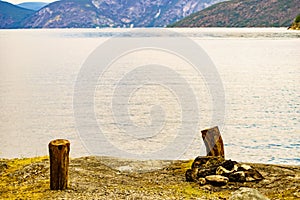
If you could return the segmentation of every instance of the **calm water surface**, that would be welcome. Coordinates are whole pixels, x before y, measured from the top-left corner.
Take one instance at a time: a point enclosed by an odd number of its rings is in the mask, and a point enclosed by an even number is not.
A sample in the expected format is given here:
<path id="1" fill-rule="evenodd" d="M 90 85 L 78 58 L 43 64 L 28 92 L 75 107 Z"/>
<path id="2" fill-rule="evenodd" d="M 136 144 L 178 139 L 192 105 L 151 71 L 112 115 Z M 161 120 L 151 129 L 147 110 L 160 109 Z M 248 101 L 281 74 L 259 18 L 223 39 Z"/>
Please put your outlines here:
<path id="1" fill-rule="evenodd" d="M 225 145 L 226 157 L 240 161 L 291 164 L 300 165 L 300 32 L 281 29 L 171 29 L 190 38 L 204 49 L 214 63 L 222 81 L 225 93 L 225 100 L 224 104 L 226 112 L 223 124 L 219 124 Z M 50 140 L 58 138 L 65 138 L 71 140 L 71 157 L 87 156 L 92 150 L 85 146 L 77 132 L 77 128 L 74 117 L 73 98 L 74 88 L 78 74 L 84 62 L 93 50 L 111 37 L 126 33 L 126 37 L 150 37 L 146 35 L 132 35 L 125 29 L 87 29 L 71 30 L 0 30 L 0 37 L 1 50 L 0 59 L 0 157 L 6 158 L 35 156 L 47 154 L 47 146 Z M 129 151 L 137 150 L 131 146 L 127 147 L 122 137 L 111 136 L 121 130 L 116 128 L 113 113 L 109 110 L 111 95 L 109 86 L 105 87 L 105 83 L 123 75 L 130 66 L 143 63 L 145 58 L 160 63 L 170 65 L 185 77 L 193 85 L 198 97 L 201 122 L 198 128 L 201 130 L 215 123 L 210 121 L 213 108 L 209 99 L 209 93 L 202 79 L 196 80 L 190 72 L 185 70 L 184 63 L 178 59 L 166 54 L 145 50 L 128 55 L 127 58 L 120 58 L 113 66 L 117 72 L 107 71 L 95 90 L 95 115 L 99 124 L 102 124 L 102 131 L 111 134 L 106 136 L 113 144 Z M 180 126 L 180 106 L 172 93 L 166 88 L 151 85 L 137 90 L 131 97 L 130 106 L 130 116 L 132 121 L 139 126 L 145 126 L 151 122 L 151 108 L 158 103 L 165 111 L 166 119 L 163 133 L 172 139 L 174 130 Z M 188 150 L 177 158 L 183 159 L 192 158 L 198 155 L 205 155 L 200 133 L 195 137 Z M 169 80 L 175 84 L 177 80 Z"/>

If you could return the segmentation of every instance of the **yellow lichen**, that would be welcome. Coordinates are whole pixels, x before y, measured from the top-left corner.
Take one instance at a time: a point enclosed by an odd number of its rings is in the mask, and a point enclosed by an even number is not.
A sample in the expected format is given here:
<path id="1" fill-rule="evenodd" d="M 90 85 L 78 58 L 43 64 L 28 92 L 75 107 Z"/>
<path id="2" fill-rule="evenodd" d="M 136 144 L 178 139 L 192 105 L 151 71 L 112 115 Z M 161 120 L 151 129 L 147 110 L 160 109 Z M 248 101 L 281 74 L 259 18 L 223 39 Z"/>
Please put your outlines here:
<path id="1" fill-rule="evenodd" d="M 36 163 L 44 161 L 49 157 L 45 156 L 43 157 L 29 158 L 19 159 L 5 160 L 1 160 L 6 163 L 7 167 L 1 174 L 0 181 L 0 199 L 40 199 L 43 197 L 43 193 L 49 188 L 49 179 L 41 179 L 32 181 L 31 184 L 26 183 L 19 179 L 20 178 L 14 174 L 21 170 L 26 166 L 32 163 Z"/>

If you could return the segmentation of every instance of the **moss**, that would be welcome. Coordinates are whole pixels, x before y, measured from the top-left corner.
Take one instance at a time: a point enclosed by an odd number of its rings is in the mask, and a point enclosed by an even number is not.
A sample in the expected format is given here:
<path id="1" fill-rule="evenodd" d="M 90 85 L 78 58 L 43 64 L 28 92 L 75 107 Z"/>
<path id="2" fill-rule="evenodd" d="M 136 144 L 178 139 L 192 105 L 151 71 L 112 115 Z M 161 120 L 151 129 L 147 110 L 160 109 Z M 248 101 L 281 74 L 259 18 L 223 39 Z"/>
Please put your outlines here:
<path id="1" fill-rule="evenodd" d="M 278 199 L 293 200 L 295 199 L 294 192 L 295 194 L 295 190 L 293 189 L 287 189 L 278 193 L 271 193 L 267 195 L 270 199 Z"/>
<path id="2" fill-rule="evenodd" d="M 7 167 L 2 173 L 0 179 L 0 199 L 40 199 L 44 196 L 43 194 L 49 187 L 49 180 L 45 178 L 46 179 L 39 179 L 35 180 L 35 177 L 29 177 L 27 180 L 23 179 L 23 180 L 17 175 L 24 167 L 34 163 L 42 162 L 49 159 L 45 156 L 43 157 L 29 158 L 19 159 L 5 160 L 1 160 L 6 163 Z M 30 184 L 27 183 L 30 182 Z"/>
<path id="3" fill-rule="evenodd" d="M 300 23 L 296 23 L 294 22 L 291 26 L 290 28 L 289 26 L 289 29 L 294 30 L 300 30 Z"/>
<path id="4" fill-rule="evenodd" d="M 173 171 L 176 173 L 185 174 L 186 170 L 191 168 L 193 161 L 194 160 L 190 160 L 186 161 L 181 161 L 178 168 L 175 168 L 177 169 Z"/>
<path id="5" fill-rule="evenodd" d="M 300 14 L 298 15 L 297 15 L 294 21 L 290 27 L 289 28 L 289 29 L 296 30 L 300 30 Z"/>

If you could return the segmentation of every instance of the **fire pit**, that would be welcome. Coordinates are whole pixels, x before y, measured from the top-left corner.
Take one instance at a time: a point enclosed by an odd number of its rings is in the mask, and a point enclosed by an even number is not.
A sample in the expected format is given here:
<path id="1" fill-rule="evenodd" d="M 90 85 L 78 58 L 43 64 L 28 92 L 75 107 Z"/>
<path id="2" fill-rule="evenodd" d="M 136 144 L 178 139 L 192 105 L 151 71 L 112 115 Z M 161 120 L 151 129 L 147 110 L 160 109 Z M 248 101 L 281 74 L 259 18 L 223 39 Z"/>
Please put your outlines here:
<path id="1" fill-rule="evenodd" d="M 230 160 L 226 160 L 222 157 L 212 156 L 198 156 L 194 161 L 191 168 L 186 171 L 186 180 L 190 182 L 196 182 L 201 185 L 210 184 L 216 186 L 221 186 L 225 185 L 229 182 L 246 182 L 259 181 L 263 179 L 263 177 L 256 169 L 249 165 L 243 164 L 239 164 L 238 162 Z"/>
<path id="2" fill-rule="evenodd" d="M 229 182 L 246 182 L 259 181 L 263 179 L 263 176 L 255 169 L 252 166 L 244 164 L 239 164 L 238 162 L 230 160 L 225 160 L 225 157 L 223 141 L 218 127 L 213 127 L 213 128 L 202 130 L 202 137 L 206 147 L 207 156 L 200 156 L 195 159 L 193 163 L 191 169 L 186 170 L 186 180 L 190 182 L 196 182 L 201 185 L 210 184 L 216 186 L 221 186 L 225 185 Z"/>

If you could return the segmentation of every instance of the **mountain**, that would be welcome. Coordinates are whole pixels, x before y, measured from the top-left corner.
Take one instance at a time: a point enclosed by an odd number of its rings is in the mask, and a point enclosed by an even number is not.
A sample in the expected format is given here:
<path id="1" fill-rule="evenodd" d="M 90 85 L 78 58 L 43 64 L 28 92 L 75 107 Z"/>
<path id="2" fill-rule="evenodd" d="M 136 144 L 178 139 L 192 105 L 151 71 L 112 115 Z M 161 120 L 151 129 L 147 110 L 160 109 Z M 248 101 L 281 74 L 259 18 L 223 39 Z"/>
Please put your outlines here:
<path id="1" fill-rule="evenodd" d="M 225 0 L 136 0 L 138 1 L 130 0 L 62 0 L 47 5 L 30 17 L 24 21 L 22 25 L 27 28 L 71 28 L 75 27 L 82 28 L 105 27 L 163 27 L 195 12 L 214 4 Z"/>
<path id="2" fill-rule="evenodd" d="M 172 27 L 286 27 L 290 26 L 296 16 L 300 10 L 300 0 L 233 0 L 216 4 L 201 11 L 193 14 L 169 26 Z"/>
<path id="3" fill-rule="evenodd" d="M 32 10 L 21 8 L 10 3 L 2 1 L 0 1 L 0 28 L 15 28 L 20 27 L 20 23 L 26 18 L 34 13 L 34 11 Z"/>
<path id="4" fill-rule="evenodd" d="M 41 2 L 26 2 L 18 4 L 17 5 L 17 6 L 28 9 L 36 11 L 47 5 L 49 3 Z"/>

